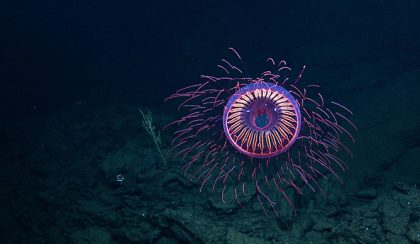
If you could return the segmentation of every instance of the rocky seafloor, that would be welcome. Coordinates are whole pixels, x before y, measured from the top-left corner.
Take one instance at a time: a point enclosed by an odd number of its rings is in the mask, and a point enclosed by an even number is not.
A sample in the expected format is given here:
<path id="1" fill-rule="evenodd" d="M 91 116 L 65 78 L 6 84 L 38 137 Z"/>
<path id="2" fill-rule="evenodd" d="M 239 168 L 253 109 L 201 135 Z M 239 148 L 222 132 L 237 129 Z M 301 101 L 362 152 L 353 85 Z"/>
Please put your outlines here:
<path id="1" fill-rule="evenodd" d="M 394 95 L 404 106 L 391 103 L 384 106 L 391 83 L 377 88 L 373 96 L 368 87 L 363 89 L 349 85 L 346 89 L 359 89 L 353 100 L 368 102 L 353 105 L 359 130 L 356 136 L 357 142 L 352 148 L 355 156 L 348 161 L 349 170 L 343 174 L 344 184 L 331 180 L 325 183 L 326 197 L 318 193 L 310 193 L 295 198 L 298 206 L 296 215 L 291 214 L 290 208 L 284 207 L 279 218 L 267 217 L 256 200 L 252 196 L 243 208 L 221 203 L 219 197 L 211 192 L 198 192 L 199 186 L 181 173 L 176 158 L 169 159 L 167 168 L 157 167 L 161 163 L 152 141 L 140 126 L 140 117 L 135 106 L 116 104 L 94 109 L 81 103 L 54 114 L 33 116 L 2 124 L 0 133 L 2 138 L 2 157 L 0 208 L 0 243 L 7 243 L 420 243 L 420 135 L 420 116 L 415 112 L 418 105 L 411 102 L 420 89 L 416 88 Z M 400 83 L 409 85 L 420 78 L 420 71 L 411 71 L 397 76 Z M 171 118 L 156 108 L 153 111 L 158 128 Z M 117 175 L 124 176 L 124 181 L 117 181 Z M 398 116 L 392 115 L 391 111 L 398 111 Z"/>

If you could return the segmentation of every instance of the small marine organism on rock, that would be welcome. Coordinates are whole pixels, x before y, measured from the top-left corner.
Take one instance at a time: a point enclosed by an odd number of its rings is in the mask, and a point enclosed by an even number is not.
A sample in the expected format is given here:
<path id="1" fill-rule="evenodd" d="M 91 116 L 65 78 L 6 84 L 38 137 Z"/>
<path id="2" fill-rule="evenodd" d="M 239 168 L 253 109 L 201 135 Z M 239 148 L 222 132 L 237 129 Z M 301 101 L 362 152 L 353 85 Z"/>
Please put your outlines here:
<path id="1" fill-rule="evenodd" d="M 150 111 L 144 112 L 142 109 L 138 108 L 139 111 L 142 117 L 141 125 L 145 130 L 151 137 L 160 156 L 162 160 L 164 166 L 160 165 L 160 166 L 166 168 L 167 166 L 167 162 L 165 157 L 162 152 L 161 147 L 161 136 L 159 131 L 156 131 L 156 127 L 153 124 L 153 119 L 152 114 Z"/>

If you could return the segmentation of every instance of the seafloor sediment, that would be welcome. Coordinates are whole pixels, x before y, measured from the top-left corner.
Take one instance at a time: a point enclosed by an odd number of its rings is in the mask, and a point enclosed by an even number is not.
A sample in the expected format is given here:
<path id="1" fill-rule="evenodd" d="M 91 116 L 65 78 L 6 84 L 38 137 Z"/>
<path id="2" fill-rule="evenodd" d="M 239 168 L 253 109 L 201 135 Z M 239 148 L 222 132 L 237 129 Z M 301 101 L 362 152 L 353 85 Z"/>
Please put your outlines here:
<path id="1" fill-rule="evenodd" d="M 111 105 L 98 109 L 82 103 L 47 116 L 34 115 L 8 123 L 3 122 L 0 132 L 3 139 L 1 159 L 6 167 L 0 171 L 2 193 L 0 197 L 0 241 L 4 243 L 227 243 L 420 243 L 420 192 L 419 185 L 420 160 L 419 115 L 413 112 L 418 105 L 412 103 L 419 92 L 418 88 L 401 91 L 394 96 L 403 106 L 393 103 L 386 103 L 388 91 L 393 85 L 385 83 L 378 87 L 373 80 L 370 88 L 351 87 L 351 82 L 345 89 L 358 91 L 352 98 L 356 122 L 359 126 L 356 144 L 352 146 L 354 157 L 347 160 L 350 169 L 343 174 L 344 180 L 343 186 L 333 178 L 323 184 L 328 196 L 310 193 L 295 198 L 297 206 L 297 216 L 292 215 L 286 203 L 279 219 L 265 216 L 258 202 L 251 196 L 242 209 L 234 204 L 224 204 L 220 202 L 219 196 L 210 192 L 197 192 L 199 187 L 180 172 L 178 158 L 168 158 L 168 168 L 157 167 L 159 160 L 152 141 L 139 125 L 141 119 L 136 107 L 128 105 Z M 411 71 L 395 77 L 400 85 L 409 86 L 420 76 L 420 71 Z M 158 128 L 170 120 L 170 116 L 155 108 L 153 111 Z M 163 134 L 163 148 L 170 138 L 168 134 Z M 122 182 L 116 180 L 117 174 L 125 177 Z M 397 117 L 389 111 L 398 111 Z"/>

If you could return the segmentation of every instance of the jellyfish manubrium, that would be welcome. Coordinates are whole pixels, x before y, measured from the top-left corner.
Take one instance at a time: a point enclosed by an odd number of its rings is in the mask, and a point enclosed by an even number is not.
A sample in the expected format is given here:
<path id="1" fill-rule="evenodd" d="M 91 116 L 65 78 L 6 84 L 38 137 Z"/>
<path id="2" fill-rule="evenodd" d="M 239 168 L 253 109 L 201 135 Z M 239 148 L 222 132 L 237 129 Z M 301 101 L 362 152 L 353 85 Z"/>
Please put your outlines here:
<path id="1" fill-rule="evenodd" d="M 284 60 L 276 62 L 273 58 L 268 58 L 267 63 L 271 67 L 256 78 L 249 77 L 241 57 L 235 49 L 230 48 L 234 61 L 222 59 L 218 67 L 223 74 L 217 76 L 201 75 L 201 82 L 178 90 L 165 100 L 180 99 L 178 110 L 185 113 L 166 127 L 175 127 L 171 148 L 184 163 L 182 168 L 184 173 L 201 182 L 200 191 L 207 186 L 214 191 L 220 191 L 222 201 L 232 200 L 242 207 L 241 199 L 250 194 L 255 194 L 265 213 L 270 209 L 278 216 L 279 201 L 286 200 L 293 208 L 293 202 L 289 196 L 291 190 L 302 195 L 305 189 L 324 191 L 318 181 L 331 175 L 342 181 L 336 170 L 344 171 L 348 166 L 338 157 L 342 150 L 351 155 L 350 149 L 342 141 L 354 141 L 351 131 L 358 130 L 349 118 L 353 114 L 348 108 L 334 101 L 329 101 L 318 92 L 320 86 L 315 84 L 303 85 L 301 80 L 305 65 L 295 79 L 289 79 L 287 73 L 291 71 Z"/>

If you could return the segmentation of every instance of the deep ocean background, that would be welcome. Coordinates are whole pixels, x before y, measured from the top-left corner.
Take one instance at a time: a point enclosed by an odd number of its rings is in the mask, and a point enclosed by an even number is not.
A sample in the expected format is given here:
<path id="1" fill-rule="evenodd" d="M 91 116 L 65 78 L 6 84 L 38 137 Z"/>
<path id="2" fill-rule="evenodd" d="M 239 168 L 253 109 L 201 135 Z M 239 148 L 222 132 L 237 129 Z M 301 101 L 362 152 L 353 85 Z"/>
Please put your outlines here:
<path id="1" fill-rule="evenodd" d="M 75 1 L 1 1 L 0 7 L 0 243 L 323 243 L 420 243 L 420 1 L 361 0 L 355 1 L 314 0 L 298 1 L 153 1 Z M 258 76 L 267 57 L 285 59 L 296 72 L 306 65 L 304 80 L 321 84 L 325 95 L 350 107 L 354 113 L 353 121 L 359 126 L 355 144 L 351 146 L 354 157 L 345 159 L 350 169 L 343 173 L 344 185 L 331 180 L 327 197 L 309 193 L 301 198 L 297 216 L 284 215 L 281 219 L 266 217 L 256 203 L 242 209 L 221 204 L 211 192 L 199 193 L 197 184 L 190 181 L 179 172 L 180 162 L 174 158 L 169 161 L 169 170 L 156 167 L 159 160 L 151 140 L 141 127 L 137 107 L 152 111 L 158 129 L 176 116 L 173 104 L 162 101 L 179 88 L 198 82 L 200 74 L 214 74 L 219 60 L 227 56 L 229 46 L 239 51 L 251 75 Z M 114 179 L 118 173 L 126 177 L 122 185 Z M 163 148 L 170 139 L 171 134 L 163 134 Z"/>

